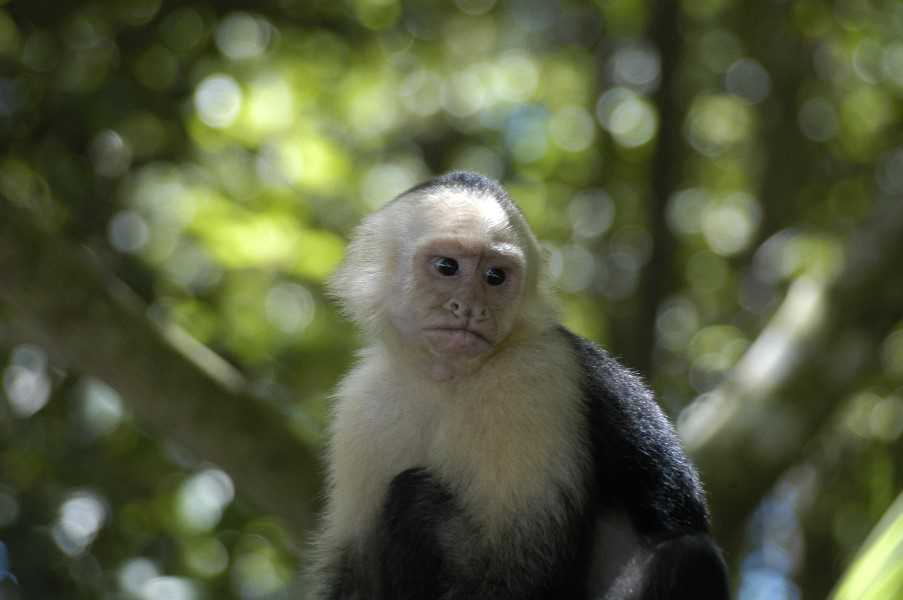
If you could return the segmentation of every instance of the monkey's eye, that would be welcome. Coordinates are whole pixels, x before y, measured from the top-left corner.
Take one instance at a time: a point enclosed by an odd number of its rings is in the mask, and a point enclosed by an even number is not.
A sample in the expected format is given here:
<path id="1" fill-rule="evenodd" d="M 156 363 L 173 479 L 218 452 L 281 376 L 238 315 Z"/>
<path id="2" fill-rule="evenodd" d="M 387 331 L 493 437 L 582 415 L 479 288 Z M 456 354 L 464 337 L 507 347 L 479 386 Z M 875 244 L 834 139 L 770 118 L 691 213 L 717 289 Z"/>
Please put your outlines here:
<path id="1" fill-rule="evenodd" d="M 486 274 L 486 282 L 491 286 L 499 286 L 504 282 L 506 278 L 506 274 L 504 270 L 499 268 L 493 267 L 488 270 Z"/>
<path id="2" fill-rule="evenodd" d="M 459 267 L 458 262 L 454 259 L 446 257 L 437 257 L 432 261 L 435 269 L 444 276 L 454 276 L 458 271 Z"/>

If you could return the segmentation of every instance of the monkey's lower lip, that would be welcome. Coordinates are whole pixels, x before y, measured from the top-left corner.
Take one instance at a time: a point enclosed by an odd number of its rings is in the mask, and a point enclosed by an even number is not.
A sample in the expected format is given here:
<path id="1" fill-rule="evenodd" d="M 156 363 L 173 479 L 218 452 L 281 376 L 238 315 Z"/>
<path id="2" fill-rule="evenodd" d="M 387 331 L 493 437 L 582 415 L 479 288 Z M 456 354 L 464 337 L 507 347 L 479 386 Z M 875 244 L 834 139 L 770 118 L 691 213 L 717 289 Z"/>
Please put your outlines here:
<path id="1" fill-rule="evenodd" d="M 444 353 L 475 355 L 485 352 L 491 348 L 490 342 L 482 335 L 469 329 L 457 328 L 435 328 L 424 331 L 434 350 Z"/>

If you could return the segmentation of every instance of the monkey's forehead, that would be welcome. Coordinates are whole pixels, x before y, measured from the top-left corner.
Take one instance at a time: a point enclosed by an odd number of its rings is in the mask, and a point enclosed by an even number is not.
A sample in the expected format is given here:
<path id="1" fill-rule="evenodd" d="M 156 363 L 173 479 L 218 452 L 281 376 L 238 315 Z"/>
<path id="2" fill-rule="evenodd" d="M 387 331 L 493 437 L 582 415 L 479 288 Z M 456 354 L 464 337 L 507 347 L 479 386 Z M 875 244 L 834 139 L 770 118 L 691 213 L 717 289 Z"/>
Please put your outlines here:
<path id="1" fill-rule="evenodd" d="M 511 217 L 495 198 L 488 194 L 468 190 L 439 188 L 423 191 L 418 198 L 421 210 L 418 211 L 421 222 L 431 230 L 452 230 L 474 234 L 481 232 L 490 233 L 500 233 L 513 231 Z"/>

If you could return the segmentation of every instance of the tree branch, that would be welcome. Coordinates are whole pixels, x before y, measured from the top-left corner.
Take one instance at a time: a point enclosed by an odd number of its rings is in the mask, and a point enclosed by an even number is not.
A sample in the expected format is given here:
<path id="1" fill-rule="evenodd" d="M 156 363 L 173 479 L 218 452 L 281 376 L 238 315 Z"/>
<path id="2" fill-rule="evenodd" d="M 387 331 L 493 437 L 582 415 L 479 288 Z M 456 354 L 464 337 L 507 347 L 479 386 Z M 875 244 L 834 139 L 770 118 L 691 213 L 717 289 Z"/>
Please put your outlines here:
<path id="1" fill-rule="evenodd" d="M 810 439 L 878 362 L 878 353 L 884 337 L 903 315 L 903 282 L 896 276 L 903 251 L 903 202 L 895 198 L 884 203 L 847 243 L 843 270 L 831 283 L 802 278 L 794 282 L 775 316 L 718 388 L 694 402 L 680 418 L 680 433 L 702 471 L 719 474 L 707 481 L 718 533 L 728 550 L 739 548 L 746 518 L 787 467 L 797 462 Z"/>
<path id="2" fill-rule="evenodd" d="M 145 316 L 145 308 L 124 285 L 99 269 L 89 253 L 42 230 L 27 212 L 0 198 L 0 324 L 0 342 L 14 343 L 27 341 L 41 345 L 58 364 L 97 377 L 117 389 L 139 424 L 157 436 L 168 438 L 192 451 L 198 458 L 218 464 L 234 478 L 240 494 L 258 508 L 283 519 L 295 542 L 300 542 L 309 527 L 319 484 L 317 459 L 291 430 L 285 417 L 247 392 L 242 377 L 212 352 L 172 327 L 162 329 Z"/>

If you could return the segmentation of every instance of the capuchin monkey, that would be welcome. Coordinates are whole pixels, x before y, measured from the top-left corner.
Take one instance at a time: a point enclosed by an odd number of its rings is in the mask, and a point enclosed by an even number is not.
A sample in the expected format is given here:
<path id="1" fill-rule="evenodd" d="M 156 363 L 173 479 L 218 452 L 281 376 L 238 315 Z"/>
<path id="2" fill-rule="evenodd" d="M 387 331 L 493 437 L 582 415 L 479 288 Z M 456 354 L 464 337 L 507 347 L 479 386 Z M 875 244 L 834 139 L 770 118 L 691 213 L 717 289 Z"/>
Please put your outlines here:
<path id="1" fill-rule="evenodd" d="M 540 247 L 520 210 L 497 182 L 470 172 L 453 172 L 413 188 L 364 220 L 352 237 L 345 260 L 331 279 L 329 288 L 367 339 L 356 364 L 337 389 L 328 455 L 328 495 L 322 531 L 316 544 L 313 597 L 322 600 L 381 600 L 728 599 L 726 571 L 721 555 L 708 534 L 709 518 L 700 479 L 682 450 L 672 427 L 641 380 L 596 346 L 559 325 Z"/>

